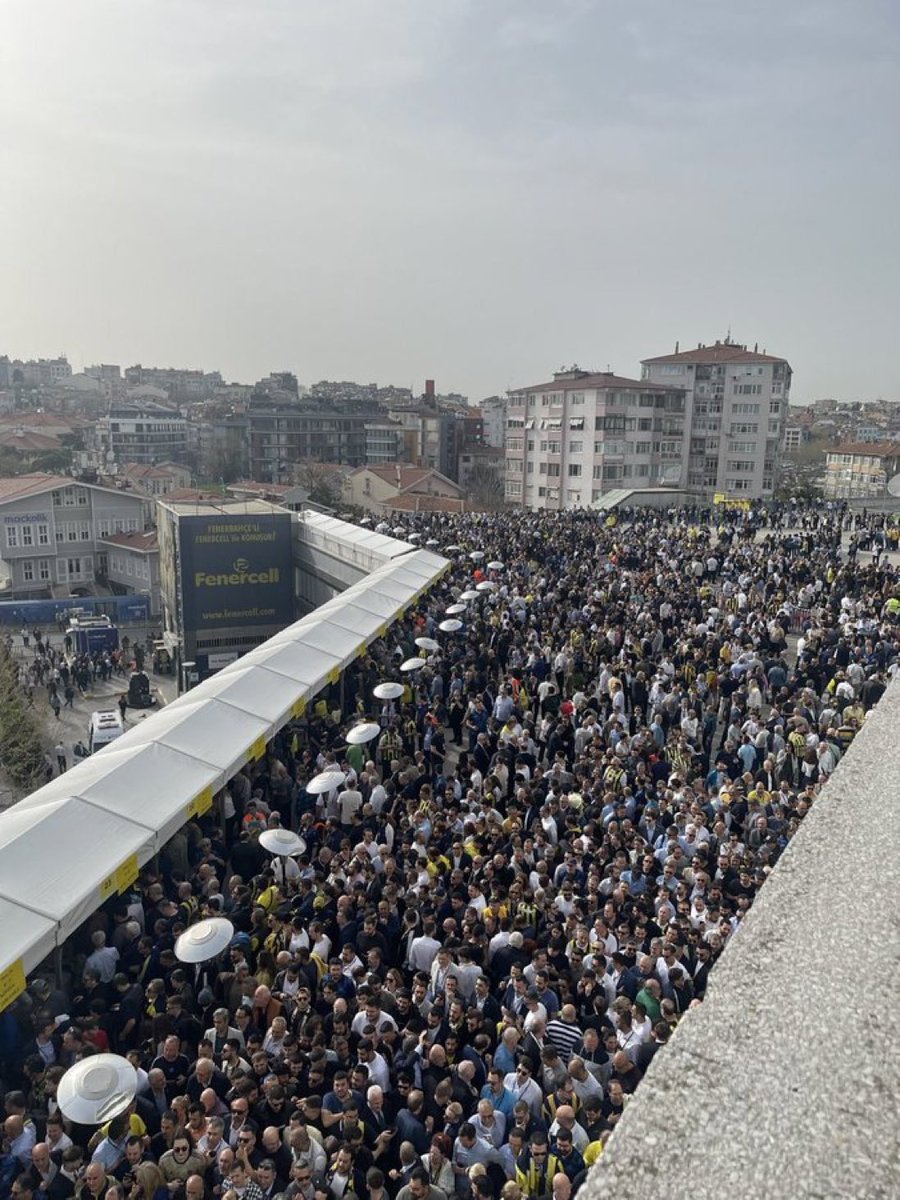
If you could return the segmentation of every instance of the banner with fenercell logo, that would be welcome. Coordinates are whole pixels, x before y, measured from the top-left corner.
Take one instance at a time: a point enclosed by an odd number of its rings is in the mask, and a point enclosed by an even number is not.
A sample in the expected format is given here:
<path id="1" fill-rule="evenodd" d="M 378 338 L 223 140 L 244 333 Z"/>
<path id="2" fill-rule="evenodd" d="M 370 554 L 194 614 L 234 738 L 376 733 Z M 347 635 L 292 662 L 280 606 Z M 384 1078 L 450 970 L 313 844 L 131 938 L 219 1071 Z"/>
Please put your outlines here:
<path id="1" fill-rule="evenodd" d="M 294 619 L 293 572 L 290 512 L 259 515 L 222 514 L 180 517 L 178 527 L 183 625 L 193 631 L 261 624 L 287 624 Z"/>

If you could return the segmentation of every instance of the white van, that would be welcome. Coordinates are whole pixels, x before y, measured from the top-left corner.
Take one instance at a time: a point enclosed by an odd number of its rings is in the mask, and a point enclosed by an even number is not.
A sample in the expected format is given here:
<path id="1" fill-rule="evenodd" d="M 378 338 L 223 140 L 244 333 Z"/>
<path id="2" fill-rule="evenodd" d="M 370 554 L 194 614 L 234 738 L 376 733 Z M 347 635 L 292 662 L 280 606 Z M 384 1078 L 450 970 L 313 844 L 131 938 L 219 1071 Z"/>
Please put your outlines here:
<path id="1" fill-rule="evenodd" d="M 125 732 L 124 723 L 118 710 L 107 710 L 93 713 L 91 717 L 88 738 L 88 753 L 92 754 L 119 738 Z"/>

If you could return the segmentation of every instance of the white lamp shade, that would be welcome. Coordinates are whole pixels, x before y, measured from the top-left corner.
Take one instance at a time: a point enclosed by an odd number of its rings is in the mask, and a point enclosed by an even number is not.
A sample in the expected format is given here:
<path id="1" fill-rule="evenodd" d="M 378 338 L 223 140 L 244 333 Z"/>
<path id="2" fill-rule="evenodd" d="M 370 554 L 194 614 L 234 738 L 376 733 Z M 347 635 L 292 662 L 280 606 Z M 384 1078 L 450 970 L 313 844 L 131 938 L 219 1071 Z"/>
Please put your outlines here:
<path id="1" fill-rule="evenodd" d="M 463 626 L 463 622 L 456 618 L 449 618 L 439 623 L 439 628 L 442 632 L 449 633 L 454 633 L 460 630 Z"/>
<path id="2" fill-rule="evenodd" d="M 259 837 L 259 844 L 269 853 L 279 856 L 290 856 L 302 854 L 306 851 L 306 841 L 293 831 L 282 828 L 274 828 L 263 831 Z"/>
<path id="3" fill-rule="evenodd" d="M 346 740 L 348 744 L 357 745 L 361 745 L 373 740 L 380 734 L 381 728 L 379 724 L 375 722 L 364 722 L 353 727 L 346 733 Z"/>
<path id="4" fill-rule="evenodd" d="M 407 673 L 416 671 L 428 665 L 425 659 L 418 657 L 414 657 L 404 661 L 400 667 L 401 672 Z"/>
<path id="5" fill-rule="evenodd" d="M 415 639 L 415 645 L 421 649 L 432 652 L 440 649 L 440 644 L 434 639 L 427 637 L 420 637 Z"/>
<path id="6" fill-rule="evenodd" d="M 175 953 L 179 961 L 190 963 L 200 963 L 216 957 L 229 945 L 234 936 L 234 927 L 228 919 L 221 917 L 214 917 L 197 922 L 180 935 L 175 944 Z"/>
<path id="7" fill-rule="evenodd" d="M 383 700 L 390 700 L 397 699 L 403 695 L 404 690 L 404 685 L 398 682 L 386 681 L 376 686 L 373 690 L 373 695 L 377 698 Z"/>
<path id="8" fill-rule="evenodd" d="M 313 777 L 305 786 L 308 793 L 317 795 L 330 792 L 341 786 L 346 780 L 346 774 L 339 770 L 327 770 Z"/>
<path id="9" fill-rule="evenodd" d="M 58 1086 L 57 1098 L 59 1106 L 64 1116 L 77 1124 L 88 1125 L 102 1124 L 125 1111 L 133 1100 L 137 1087 L 137 1076 L 134 1068 L 126 1058 L 112 1054 L 96 1054 L 74 1063 L 64 1074 Z"/>

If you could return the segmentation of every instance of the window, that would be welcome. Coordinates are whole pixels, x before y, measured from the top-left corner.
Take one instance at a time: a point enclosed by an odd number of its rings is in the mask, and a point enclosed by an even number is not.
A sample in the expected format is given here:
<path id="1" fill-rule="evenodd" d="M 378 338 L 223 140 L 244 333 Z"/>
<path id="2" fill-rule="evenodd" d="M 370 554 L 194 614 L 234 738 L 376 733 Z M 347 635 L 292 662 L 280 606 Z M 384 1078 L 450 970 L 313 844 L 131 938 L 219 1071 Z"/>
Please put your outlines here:
<path id="1" fill-rule="evenodd" d="M 22 564 L 23 574 L 23 580 L 26 582 L 33 582 L 34 578 L 34 563 L 30 560 L 24 560 Z"/>
<path id="2" fill-rule="evenodd" d="M 67 507 L 74 507 L 76 503 L 76 497 L 74 488 L 68 487 L 63 490 L 63 504 Z"/>
<path id="3" fill-rule="evenodd" d="M 570 394 L 570 402 L 572 406 L 583 405 L 585 400 L 584 393 L 575 392 Z"/>
<path id="4" fill-rule="evenodd" d="M 40 559 L 38 562 L 38 576 L 41 581 L 49 581 L 51 577 L 50 565 L 50 561 L 46 559 Z"/>
<path id="5" fill-rule="evenodd" d="M 88 492 L 84 489 L 78 489 L 77 494 L 77 504 L 80 506 L 87 506 L 89 502 L 89 497 Z"/>
<path id="6" fill-rule="evenodd" d="M 569 419 L 569 426 L 570 430 L 584 430 L 584 417 L 573 418 L 575 417 Z"/>
<path id="7" fill-rule="evenodd" d="M 42 546 L 46 546 L 50 544 L 49 533 L 49 526 L 45 523 L 40 523 L 37 525 L 38 545 Z"/>
<path id="8" fill-rule="evenodd" d="M 78 525 L 80 540 L 86 541 L 91 539 L 91 528 L 89 523 L 85 522 L 79 522 Z"/>
<path id="9" fill-rule="evenodd" d="M 755 464 L 753 460 L 727 460 L 727 469 L 736 472 L 753 472 Z"/>
<path id="10" fill-rule="evenodd" d="M 6 542 L 7 548 L 16 548 L 19 544 L 19 531 L 17 525 L 8 525 L 6 528 Z"/>
<path id="11" fill-rule="evenodd" d="M 560 463 L 549 463 L 547 472 L 548 477 L 557 478 L 561 475 Z"/>
<path id="12" fill-rule="evenodd" d="M 22 546 L 33 546 L 34 540 L 33 528 L 31 524 L 26 524 L 22 526 Z"/>
<path id="13" fill-rule="evenodd" d="M 575 454 L 582 453 L 584 444 L 582 440 L 573 440 L 568 442 L 568 452 L 571 454 Z"/>
<path id="14" fill-rule="evenodd" d="M 651 441 L 635 441 L 635 454 L 649 454 L 651 451 Z"/>
<path id="15" fill-rule="evenodd" d="M 526 472 L 528 474 L 533 474 L 534 470 L 534 464 L 531 460 L 527 463 Z"/>
<path id="16" fill-rule="evenodd" d="M 637 422 L 637 427 L 639 431 L 648 432 L 652 430 L 652 418 L 639 418 Z"/>
<path id="17" fill-rule="evenodd" d="M 567 470 L 569 477 L 580 477 L 582 473 L 582 468 L 581 464 L 574 463 L 570 463 Z"/>

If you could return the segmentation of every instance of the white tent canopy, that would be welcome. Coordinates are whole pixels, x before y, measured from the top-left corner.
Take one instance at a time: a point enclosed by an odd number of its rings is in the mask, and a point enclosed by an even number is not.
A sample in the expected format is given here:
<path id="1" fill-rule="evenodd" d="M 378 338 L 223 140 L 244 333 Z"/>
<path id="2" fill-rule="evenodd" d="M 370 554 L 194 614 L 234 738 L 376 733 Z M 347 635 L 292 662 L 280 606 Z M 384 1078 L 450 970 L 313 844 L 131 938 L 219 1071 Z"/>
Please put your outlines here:
<path id="1" fill-rule="evenodd" d="M 51 920 L 57 926 L 56 939 L 60 945 L 104 901 L 118 890 L 115 880 L 116 870 L 126 871 L 130 859 L 135 867 L 153 855 L 153 839 L 149 829 L 74 798 L 44 803 L 39 791 L 6 811 L 0 824 L 0 896 Z"/>
<path id="2" fill-rule="evenodd" d="M 329 539 L 379 540 L 399 555 L 332 601 L 286 629 L 160 711 L 146 717 L 108 748 L 84 761 L 0 815 L 0 971 L 21 965 L 27 973 L 69 936 L 106 900 L 130 887 L 140 869 L 187 820 L 208 808 L 214 794 L 250 759 L 262 755 L 267 741 L 345 668 L 450 566 L 444 558 L 370 533 L 327 517 Z"/>
<path id="3" fill-rule="evenodd" d="M 86 760 L 75 770 L 69 771 L 53 780 L 36 794 L 44 802 L 75 797 L 144 826 L 152 832 L 155 840 L 154 849 L 159 850 L 188 819 L 188 809 L 214 794 L 225 784 L 224 772 L 196 758 L 154 742 L 123 749 L 121 739 Z"/>
<path id="4" fill-rule="evenodd" d="M 253 756 L 252 749 L 259 739 L 268 737 L 269 725 L 265 720 L 241 711 L 232 705 L 222 703 L 205 692 L 200 697 L 198 688 L 140 724 L 119 740 L 120 748 L 147 742 L 153 742 L 179 750 L 217 768 L 229 779 Z"/>
<path id="5" fill-rule="evenodd" d="M 34 969 L 53 949 L 55 944 L 56 926 L 52 920 L 5 899 L 0 899 L 0 976 L 18 960 L 22 960 L 23 971 L 27 973 Z"/>

